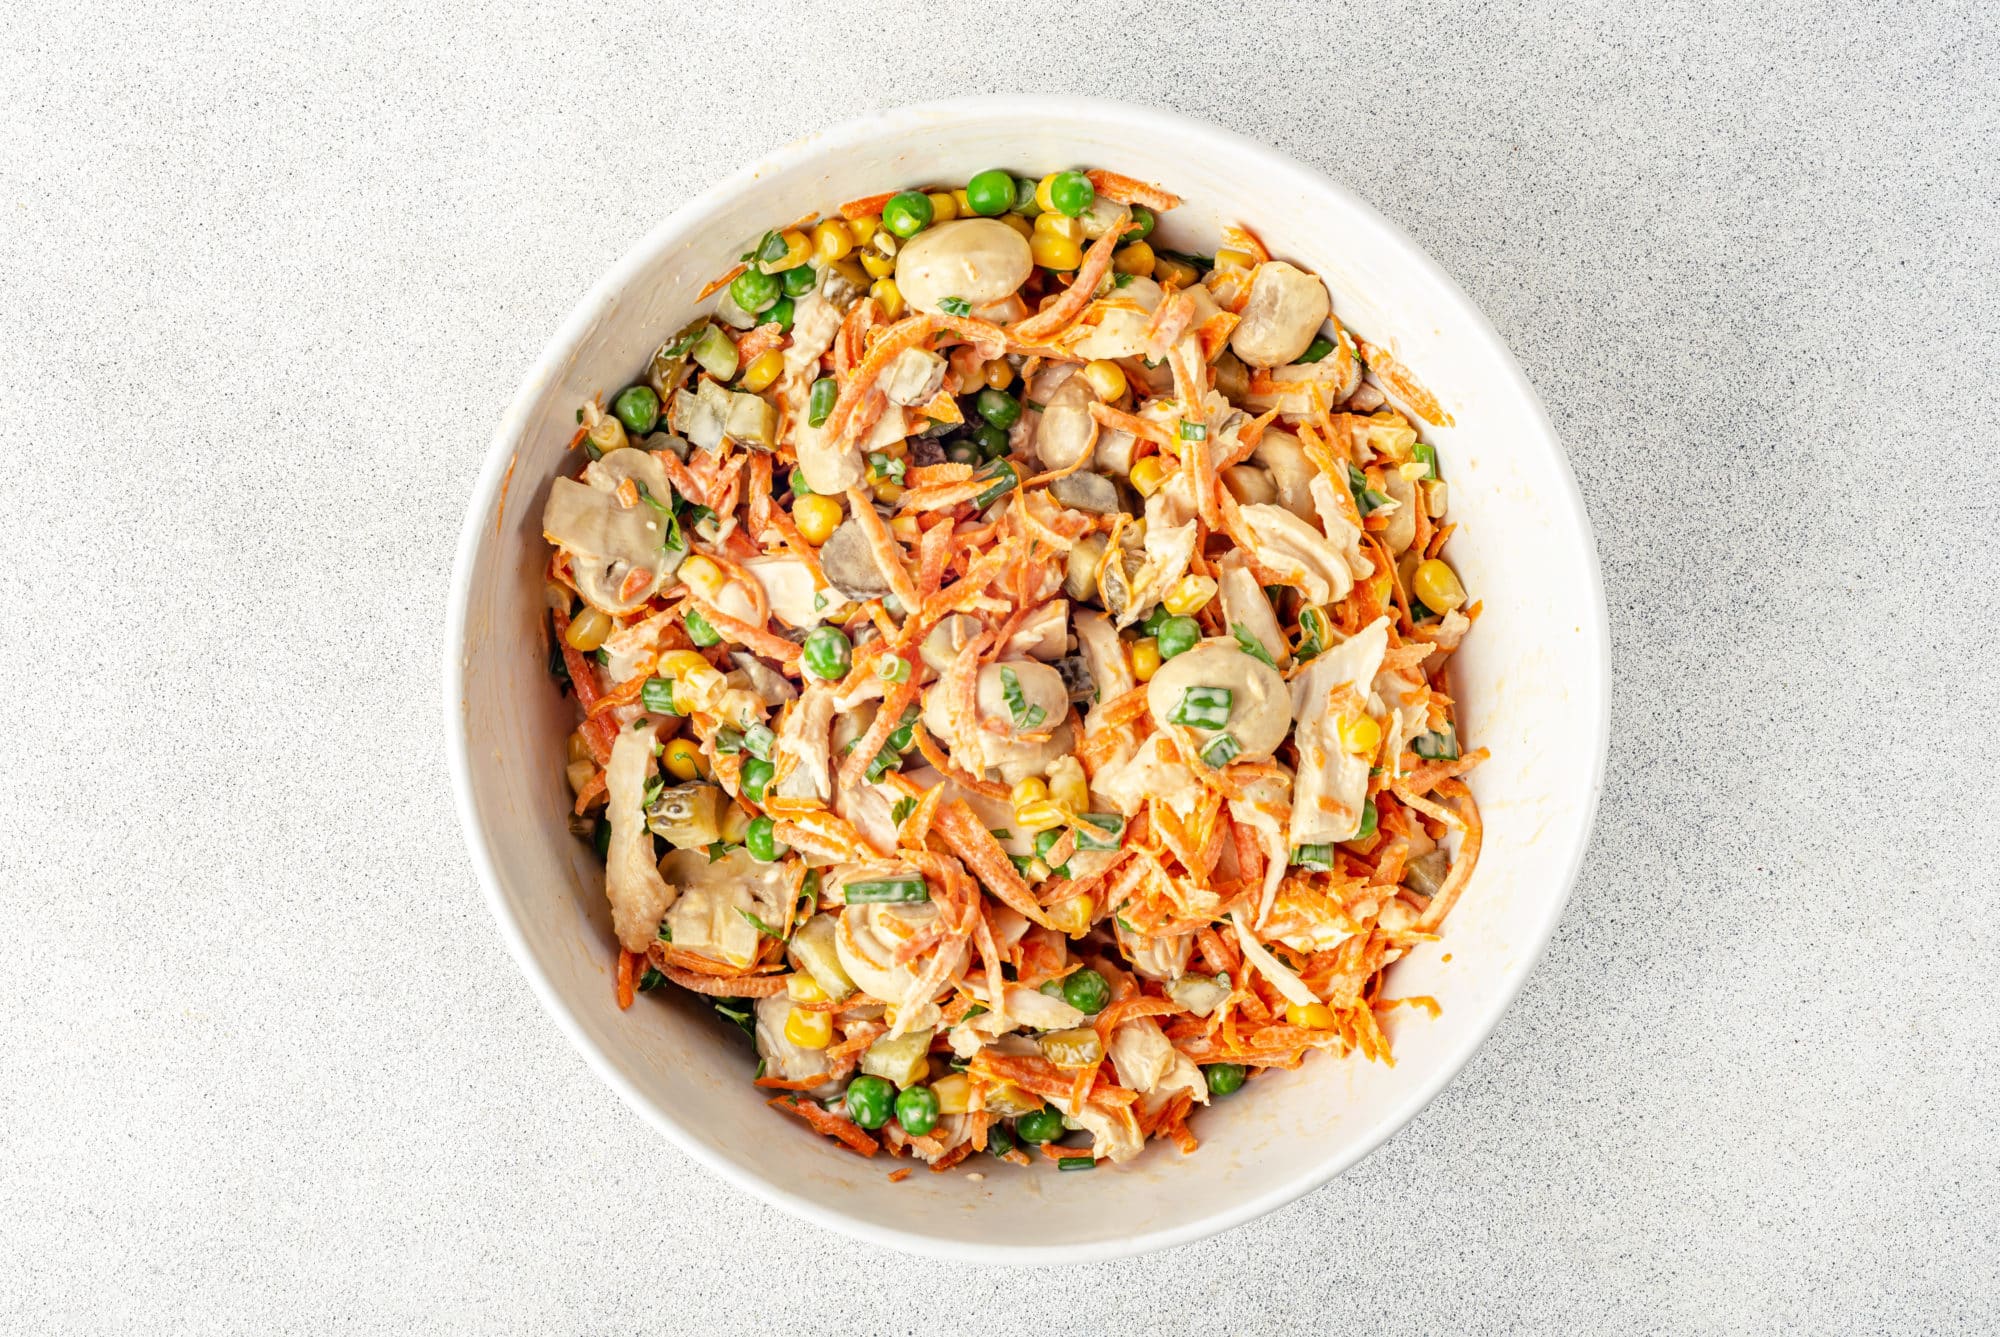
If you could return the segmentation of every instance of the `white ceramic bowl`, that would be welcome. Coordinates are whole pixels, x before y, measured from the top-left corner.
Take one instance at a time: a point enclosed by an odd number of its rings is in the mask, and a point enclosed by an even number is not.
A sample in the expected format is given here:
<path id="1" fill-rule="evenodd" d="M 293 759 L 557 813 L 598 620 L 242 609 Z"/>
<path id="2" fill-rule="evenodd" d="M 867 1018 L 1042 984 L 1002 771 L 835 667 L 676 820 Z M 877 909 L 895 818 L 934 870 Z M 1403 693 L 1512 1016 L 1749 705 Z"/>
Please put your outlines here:
<path id="1" fill-rule="evenodd" d="M 1000 1264 L 1111 1258 L 1180 1244 L 1254 1218 L 1328 1181 L 1398 1130 L 1457 1072 L 1505 1012 L 1554 928 L 1586 845 L 1601 781 L 1608 724 L 1608 638 L 1599 570 L 1580 495 L 1542 409 L 1497 334 L 1458 288 L 1400 232 L 1340 186 L 1258 143 L 1159 111 L 1105 101 L 1025 97 L 949 101 L 870 116 L 788 145 L 689 202 L 630 251 L 575 308 L 528 375 L 499 425 L 469 507 L 456 559 L 447 633 L 446 702 L 452 780 L 473 861 L 503 935 L 546 1007 L 605 1080 L 681 1149 L 730 1180 L 811 1221 L 900 1249 Z M 574 710 L 547 677 L 540 513 L 582 400 L 629 383 L 657 344 L 695 312 L 695 292 L 768 226 L 851 198 L 919 182 L 959 181 L 996 164 L 1027 175 L 1083 164 L 1160 182 L 1186 200 L 1159 228 L 1170 244 L 1212 250 L 1220 223 L 1242 219 L 1278 254 L 1325 277 L 1342 321 L 1410 364 L 1457 419 L 1436 434 L 1459 527 L 1448 554 L 1486 610 L 1453 665 L 1464 734 L 1494 754 L 1471 778 L 1485 817 L 1486 851 L 1442 941 L 1393 967 L 1391 995 L 1432 994 L 1444 1009 L 1435 1021 L 1408 1007 L 1386 1014 L 1397 1066 L 1313 1058 L 1300 1072 L 1261 1079 L 1192 1120 L 1203 1146 L 1191 1158 L 1157 1142 L 1136 1163 L 1078 1176 L 991 1166 L 979 1183 L 963 1172 L 888 1183 L 889 1158 L 858 1159 L 762 1104 L 744 1037 L 684 997 L 647 995 L 627 1014 L 614 1006 L 614 951 L 595 858 L 565 830 L 564 741 Z"/>

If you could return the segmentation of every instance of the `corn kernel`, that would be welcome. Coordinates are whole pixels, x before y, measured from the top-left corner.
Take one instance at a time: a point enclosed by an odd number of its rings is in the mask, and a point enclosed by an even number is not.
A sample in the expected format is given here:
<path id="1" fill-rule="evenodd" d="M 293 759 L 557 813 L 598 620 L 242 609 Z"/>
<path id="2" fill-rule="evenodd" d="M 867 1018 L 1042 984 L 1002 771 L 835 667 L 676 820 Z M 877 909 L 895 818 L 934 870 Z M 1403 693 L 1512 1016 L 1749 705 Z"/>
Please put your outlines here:
<path id="1" fill-rule="evenodd" d="M 889 526 L 890 532 L 901 542 L 912 544 L 920 542 L 923 531 L 916 515 L 912 514 L 899 514 L 890 521 Z"/>
<path id="2" fill-rule="evenodd" d="M 952 1072 L 931 1083 L 931 1089 L 938 1102 L 940 1115 L 966 1114 L 970 1106 L 970 1080 L 964 1073 Z"/>
<path id="3" fill-rule="evenodd" d="M 898 440 L 889 443 L 883 447 L 880 453 L 893 460 L 906 458 L 908 451 L 908 445 L 906 440 Z"/>
<path id="4" fill-rule="evenodd" d="M 1044 213 L 1034 220 L 1032 228 L 1034 234 L 1057 236 L 1080 244 L 1086 239 L 1081 221 L 1058 214 Z"/>
<path id="5" fill-rule="evenodd" d="M 1131 666 L 1134 677 L 1140 683 L 1149 682 L 1161 666 L 1162 660 L 1155 637 L 1145 637 L 1132 642 L 1130 653 Z"/>
<path id="6" fill-rule="evenodd" d="M 1047 912 L 1050 923 L 1059 931 L 1072 938 L 1080 938 L 1089 931 L 1094 905 L 1088 894 L 1069 898 L 1049 908 Z"/>
<path id="7" fill-rule="evenodd" d="M 1011 804 L 1017 809 L 1029 803 L 1045 800 L 1049 797 L 1049 791 L 1046 784 L 1042 779 L 1031 776 L 1023 779 L 1014 785 L 1010 794 Z"/>
<path id="8" fill-rule="evenodd" d="M 1316 1002 L 1307 1006 L 1291 1003 L 1286 1004 L 1285 1015 L 1289 1024 L 1296 1027 L 1315 1029 L 1331 1029 L 1335 1023 L 1335 1016 L 1325 1003 Z"/>
<path id="9" fill-rule="evenodd" d="M 1052 871 L 1048 864 L 1040 857 L 1031 857 L 1021 871 L 1022 877 L 1028 882 L 1037 884 L 1048 879 L 1052 875 Z"/>
<path id="10" fill-rule="evenodd" d="M 1154 272 L 1156 261 L 1155 253 L 1148 243 L 1141 241 L 1123 247 L 1114 253 L 1113 266 L 1115 272 L 1135 275 L 1141 277 L 1150 277 Z"/>
<path id="11" fill-rule="evenodd" d="M 1063 813 L 1052 801 L 1040 800 L 1023 806 L 1017 806 L 1014 811 L 1016 823 L 1032 832 L 1039 833 L 1065 824 Z"/>
<path id="12" fill-rule="evenodd" d="M 1032 225 L 1029 220 L 1019 214 L 1010 212 L 1001 216 L 999 221 L 1013 229 L 1025 239 L 1031 238 L 1033 234 Z"/>
<path id="13" fill-rule="evenodd" d="M 676 677 L 710 668 L 709 662 L 698 652 L 690 649 L 679 649 L 659 655 L 655 671 L 660 677 Z"/>
<path id="14" fill-rule="evenodd" d="M 1349 754 L 1366 758 L 1372 758 L 1380 745 L 1382 737 L 1381 727 L 1374 718 L 1364 713 L 1357 713 L 1341 717 L 1337 727 L 1343 747 Z"/>
<path id="15" fill-rule="evenodd" d="M 1213 255 L 1217 268 L 1228 268 L 1245 269 L 1253 267 L 1255 263 L 1255 257 L 1247 252 L 1235 249 L 1220 249 Z"/>
<path id="16" fill-rule="evenodd" d="M 1157 257 L 1152 277 L 1164 287 L 1185 288 L 1199 281 L 1200 273 L 1189 263 L 1167 257 Z"/>
<path id="17" fill-rule="evenodd" d="M 1172 586 L 1162 600 L 1169 613 L 1178 616 L 1188 616 L 1205 606 L 1217 593 L 1217 583 L 1211 578 L 1197 574 L 1190 574 L 1183 577 Z"/>
<path id="18" fill-rule="evenodd" d="M 824 265 L 845 258 L 853 249 L 855 244 L 854 235 L 847 225 L 838 220 L 827 220 L 817 225 L 812 232 L 813 256 Z"/>
<path id="19" fill-rule="evenodd" d="M 700 554 L 693 554 L 683 561 L 678 572 L 680 578 L 687 586 L 712 603 L 726 581 L 725 577 L 714 561 Z"/>
<path id="20" fill-rule="evenodd" d="M 932 207 L 933 224 L 951 221 L 958 216 L 957 202 L 950 192 L 932 192 L 927 197 Z"/>
<path id="21" fill-rule="evenodd" d="M 792 1008 L 788 1013 L 783 1030 L 787 1040 L 802 1048 L 812 1050 L 824 1049 L 830 1044 L 832 1036 L 832 1017 L 830 1013 Z"/>
<path id="22" fill-rule="evenodd" d="M 851 257 L 831 262 L 829 267 L 846 282 L 856 289 L 866 289 L 871 281 L 864 268 Z"/>
<path id="23" fill-rule="evenodd" d="M 1089 804 L 1088 783 L 1080 763 L 1073 757 L 1064 757 L 1050 765 L 1047 784 L 1051 801 L 1072 813 L 1087 811 Z"/>
<path id="24" fill-rule="evenodd" d="M 874 280 L 888 279 L 895 272 L 895 259 L 870 248 L 860 252 L 860 263 L 864 271 Z"/>
<path id="25" fill-rule="evenodd" d="M 1067 271 L 1075 270 L 1081 264 L 1082 254 L 1079 244 L 1064 237 L 1037 231 L 1030 239 L 1031 255 L 1036 264 L 1052 270 Z"/>
<path id="26" fill-rule="evenodd" d="M 987 386 L 994 389 L 1005 389 L 1013 382 L 1015 373 L 1013 368 L 1001 357 L 986 364 L 984 371 L 984 381 Z"/>
<path id="27" fill-rule="evenodd" d="M 592 760 L 591 753 L 587 742 L 580 729 L 570 734 L 567 741 L 567 761 L 571 762 Z"/>
<path id="28" fill-rule="evenodd" d="M 973 212 L 969 200 L 968 191 L 962 187 L 949 192 L 952 198 L 959 217 L 973 217 Z"/>
<path id="29" fill-rule="evenodd" d="M 806 264 L 812 254 L 812 242 L 804 232 L 792 229 L 779 235 L 786 245 L 786 253 L 775 261 L 758 261 L 757 268 L 767 274 L 775 274 Z"/>
<path id="30" fill-rule="evenodd" d="M 857 245 L 863 245 L 870 241 L 879 229 L 881 221 L 879 215 L 869 215 L 861 218 L 846 220 L 846 226 Z"/>
<path id="31" fill-rule="evenodd" d="M 610 633 L 613 625 L 610 616 L 595 608 L 586 608 L 569 623 L 564 639 L 570 647 L 584 653 L 590 653 L 600 648 Z"/>
<path id="32" fill-rule="evenodd" d="M 841 520 L 842 512 L 839 503 L 832 498 L 815 494 L 811 494 L 794 499 L 791 511 L 792 519 L 805 541 L 815 546 L 823 545 L 831 536 Z"/>
<path id="33" fill-rule="evenodd" d="M 662 762 L 667 772 L 675 778 L 684 782 L 690 782 L 707 773 L 709 768 L 706 759 L 693 741 L 686 738 L 677 738 L 669 741 L 664 748 Z"/>
<path id="34" fill-rule="evenodd" d="M 891 278 L 881 277 L 870 287 L 870 295 L 881 309 L 885 318 L 892 320 L 900 318 L 904 309 L 904 301 L 899 288 Z"/>
<path id="35" fill-rule="evenodd" d="M 1412 583 L 1417 597 L 1426 607 L 1440 613 L 1450 612 L 1463 605 L 1467 597 L 1461 581 L 1449 565 L 1440 560 L 1433 559 L 1422 562 L 1416 569 Z"/>
<path id="36" fill-rule="evenodd" d="M 794 1002 L 813 1003 L 827 1001 L 828 995 L 811 974 L 800 971 L 786 977 L 787 996 Z"/>
<path id="37" fill-rule="evenodd" d="M 1127 387 L 1126 377 L 1122 369 L 1113 361 L 1099 359 L 1088 362 L 1084 367 L 1082 374 L 1101 400 L 1106 403 L 1113 403 L 1125 394 Z"/>
<path id="38" fill-rule="evenodd" d="M 892 504 L 899 500 L 906 488 L 902 485 L 892 482 L 882 481 L 873 484 L 873 492 L 876 499 L 883 502 Z"/>
<path id="39" fill-rule="evenodd" d="M 566 767 L 566 777 L 573 793 L 580 794 L 598 772 L 594 763 L 587 758 L 582 760 L 572 760 Z"/>
<path id="40" fill-rule="evenodd" d="M 1170 472 L 1165 462 L 1158 456 L 1147 456 L 1133 464 L 1128 476 L 1131 483 L 1143 496 L 1150 497 L 1164 484 Z"/>
<path id="41" fill-rule="evenodd" d="M 675 710 L 685 716 L 706 708 L 727 686 L 721 673 L 705 665 L 701 669 L 688 671 L 673 677 L 672 697 Z"/>
<path id="42" fill-rule="evenodd" d="M 1447 484 L 1444 480 L 1428 481 L 1422 485 L 1424 501 L 1427 515 L 1433 519 L 1443 518 L 1448 508 L 1448 495 Z"/>
<path id="43" fill-rule="evenodd" d="M 734 803 L 729 803 L 724 809 L 719 825 L 719 835 L 725 844 L 742 844 L 746 837 L 748 829 L 753 819 L 745 809 Z"/>
<path id="44" fill-rule="evenodd" d="M 744 371 L 739 385 L 742 390 L 752 393 L 758 393 L 769 387 L 784 369 L 783 355 L 777 350 L 772 348 L 752 359 Z"/>

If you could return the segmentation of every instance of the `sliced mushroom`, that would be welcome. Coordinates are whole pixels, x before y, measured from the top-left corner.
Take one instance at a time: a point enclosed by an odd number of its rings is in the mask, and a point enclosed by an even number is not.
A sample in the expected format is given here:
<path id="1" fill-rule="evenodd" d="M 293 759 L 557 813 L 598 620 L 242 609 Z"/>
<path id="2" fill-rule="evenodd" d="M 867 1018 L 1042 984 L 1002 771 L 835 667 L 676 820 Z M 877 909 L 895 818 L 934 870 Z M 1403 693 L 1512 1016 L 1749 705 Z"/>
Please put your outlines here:
<path id="1" fill-rule="evenodd" d="M 1259 265 L 1253 277 L 1249 297 L 1230 341 L 1231 350 L 1249 366 L 1269 368 L 1291 363 L 1305 351 L 1331 312 L 1331 302 L 1324 281 L 1283 261 L 1268 261 Z"/>
<path id="2" fill-rule="evenodd" d="M 750 689 L 768 705 L 777 706 L 796 699 L 800 694 L 788 678 L 771 668 L 755 656 L 745 651 L 732 651 L 731 659 L 737 669 L 746 675 Z"/>
<path id="3" fill-rule="evenodd" d="M 842 522 L 821 548 L 818 554 L 822 572 L 830 586 L 848 599 L 859 602 L 888 593 L 890 587 L 866 535 L 856 521 L 851 518 Z"/>
<path id="4" fill-rule="evenodd" d="M 1070 655 L 1055 661 L 1054 667 L 1063 678 L 1070 703 L 1088 706 L 1096 701 L 1097 691 L 1087 660 L 1080 655 Z"/>
<path id="5" fill-rule="evenodd" d="M 1109 478 L 1099 473 L 1080 471 L 1052 480 L 1048 485 L 1048 492 L 1065 507 L 1093 514 L 1106 515 L 1117 514 L 1121 509 L 1121 500 L 1115 483 Z"/>
<path id="6" fill-rule="evenodd" d="M 791 628 L 811 628 L 840 613 L 845 604 L 831 591 L 823 592 L 818 589 L 811 569 L 802 559 L 790 556 L 744 558 L 740 563 L 763 589 L 773 614 Z"/>
<path id="7" fill-rule="evenodd" d="M 1068 692 L 1060 674 L 1045 664 L 1024 658 L 983 666 L 977 680 L 977 706 L 982 718 L 999 722 L 1015 735 L 1048 733 L 1067 716 Z"/>
<path id="8" fill-rule="evenodd" d="M 1252 462 L 1268 474 L 1276 491 L 1275 501 L 1300 519 L 1314 519 L 1314 509 L 1310 492 L 1310 482 L 1320 472 L 1307 456 L 1298 438 L 1288 431 L 1273 426 L 1264 431 L 1251 455 Z"/>
<path id="9" fill-rule="evenodd" d="M 863 992 L 900 1009 L 931 1000 L 911 996 L 929 962 L 928 952 L 902 964 L 896 961 L 897 948 L 931 926 L 940 912 L 934 903 L 851 904 L 841 912 L 834 942 L 841 965 Z M 963 942 L 939 950 L 955 952 L 958 959 L 939 988 L 955 984 L 964 971 L 966 949 Z"/>
<path id="10" fill-rule="evenodd" d="M 1204 741 L 1225 731 L 1236 740 L 1242 760 L 1268 758 L 1292 730 L 1292 700 L 1282 675 L 1261 660 L 1244 652 L 1235 639 L 1209 638 L 1164 663 L 1148 684 L 1147 703 L 1157 727 L 1166 729 L 1189 688 L 1221 688 L 1231 693 L 1227 722 L 1218 728 L 1197 728 L 1197 735 Z"/>
<path id="11" fill-rule="evenodd" d="M 754 1042 L 765 1076 L 795 1082 L 826 1073 L 828 1065 L 825 1049 L 807 1049 L 791 1041 L 784 1032 L 792 1009 L 792 1002 L 786 993 L 781 992 L 755 1001 Z M 804 1094 L 819 1097 L 829 1097 L 843 1088 L 846 1083 L 830 1079 L 819 1087 L 807 1089 Z"/>
<path id="12" fill-rule="evenodd" d="M 1258 563 L 1284 579 L 1284 583 L 1295 586 L 1311 604 L 1323 604 L 1345 597 L 1353 586 L 1353 576 L 1345 559 L 1318 528 L 1276 505 L 1242 506 L 1238 512 L 1246 529 L 1256 541 Z"/>
<path id="13" fill-rule="evenodd" d="M 624 614 L 638 609 L 666 582 L 685 555 L 685 549 L 665 548 L 669 532 L 666 515 L 643 499 L 628 508 L 616 495 L 627 479 L 664 505 L 674 496 L 661 463 L 642 450 L 621 447 L 586 467 L 582 482 L 560 477 L 554 483 L 543 516 L 544 537 L 570 555 L 573 580 L 588 603 L 609 613 Z"/>
<path id="14" fill-rule="evenodd" d="M 1387 527 L 1382 531 L 1381 538 L 1393 559 L 1409 549 L 1416 538 L 1416 507 L 1419 503 L 1414 484 L 1401 476 L 1400 472 L 1392 465 L 1383 470 L 1385 490 L 1397 507 L 1389 514 Z"/>
<path id="15" fill-rule="evenodd" d="M 1133 456 L 1136 440 L 1132 433 L 1118 428 L 1100 427 L 1098 438 L 1092 453 L 1092 466 L 1095 470 L 1119 477 L 1128 475 L 1134 461 Z"/>
<path id="16" fill-rule="evenodd" d="M 947 670 L 969 643 L 979 635 L 983 628 L 977 619 L 965 614 L 955 613 L 946 616 L 927 634 L 920 647 L 920 658 L 932 671 L 941 674 Z"/>
<path id="17" fill-rule="evenodd" d="M 896 254 L 895 282 L 908 306 L 926 314 L 941 314 L 945 299 L 957 298 L 973 308 L 996 302 L 1016 292 L 1032 273 L 1034 262 L 1027 239 L 996 219 L 974 218 L 946 222 L 927 229 L 902 244 Z"/>
<path id="18" fill-rule="evenodd" d="M 1236 355 L 1225 348 L 1212 363 L 1216 389 L 1233 403 L 1240 403 L 1248 392 L 1248 370 Z"/>

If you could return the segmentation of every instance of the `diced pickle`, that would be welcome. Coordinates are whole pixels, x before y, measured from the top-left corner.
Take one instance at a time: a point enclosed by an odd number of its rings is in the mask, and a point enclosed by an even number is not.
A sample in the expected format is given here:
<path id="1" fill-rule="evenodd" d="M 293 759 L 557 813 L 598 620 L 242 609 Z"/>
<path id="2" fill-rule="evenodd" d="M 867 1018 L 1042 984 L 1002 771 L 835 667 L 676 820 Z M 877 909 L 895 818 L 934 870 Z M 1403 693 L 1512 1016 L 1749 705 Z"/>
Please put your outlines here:
<path id="1" fill-rule="evenodd" d="M 1167 988 L 1168 995 L 1177 1003 L 1197 1015 L 1206 1017 L 1212 1013 L 1230 993 L 1230 989 L 1214 977 L 1189 974 L 1172 981 Z"/>
<path id="2" fill-rule="evenodd" d="M 834 915 L 820 914 L 808 919 L 793 936 L 788 946 L 788 954 L 795 966 L 806 971 L 828 996 L 834 1000 L 844 999 L 855 991 L 856 986 L 840 962 L 835 945 L 837 927 Z"/>
<path id="3" fill-rule="evenodd" d="M 1080 1027 L 1073 1029 L 1046 1033 L 1039 1038 L 1045 1056 L 1057 1067 L 1073 1069 L 1087 1067 L 1102 1060 L 1104 1053 L 1103 1045 L 1095 1030 L 1089 1027 Z"/>
<path id="4" fill-rule="evenodd" d="M 648 381 L 664 405 L 680 385 L 692 350 L 704 332 L 712 329 L 709 320 L 704 317 L 692 322 L 663 344 L 655 353 L 649 367 Z M 730 344 L 731 356 L 734 357 L 734 345 Z"/>
<path id="5" fill-rule="evenodd" d="M 1449 870 L 1449 859 L 1442 850 L 1434 850 L 1408 863 L 1404 870 L 1404 883 L 1412 889 L 1425 896 L 1435 896 Z"/>
<path id="6" fill-rule="evenodd" d="M 663 789 L 647 808 L 647 826 L 654 833 L 678 849 L 704 849 L 720 839 L 721 789 L 712 784 L 691 783 Z"/>
<path id="7" fill-rule="evenodd" d="M 923 1081 L 928 1074 L 928 1054 L 933 1032 L 926 1029 L 891 1039 L 877 1040 L 863 1055 L 860 1066 L 864 1074 L 882 1077 L 902 1088 Z"/>
<path id="8" fill-rule="evenodd" d="M 777 410 L 770 402 L 756 395 L 738 392 L 732 396 L 724 425 L 724 435 L 729 440 L 759 450 L 772 450 L 776 441 Z"/>

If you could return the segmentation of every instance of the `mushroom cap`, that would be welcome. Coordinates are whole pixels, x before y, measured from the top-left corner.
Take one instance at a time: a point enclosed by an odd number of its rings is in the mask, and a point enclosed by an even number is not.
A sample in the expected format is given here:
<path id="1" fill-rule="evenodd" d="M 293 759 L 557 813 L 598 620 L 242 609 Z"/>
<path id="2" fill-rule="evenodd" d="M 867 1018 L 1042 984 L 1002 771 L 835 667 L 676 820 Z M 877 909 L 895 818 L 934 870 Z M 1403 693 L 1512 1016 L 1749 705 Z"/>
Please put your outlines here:
<path id="1" fill-rule="evenodd" d="M 664 504 L 674 495 L 662 465 L 646 451 L 628 447 L 609 452 L 583 470 L 582 481 L 558 477 L 553 484 L 543 515 L 544 537 L 568 553 L 576 587 L 590 605 L 620 616 L 640 608 L 667 580 L 685 555 L 685 549 L 666 549 L 667 517 L 644 500 L 628 509 L 616 497 L 620 485 L 629 479 Z M 635 569 L 649 572 L 650 579 L 626 591 L 625 583 Z"/>
<path id="2" fill-rule="evenodd" d="M 1033 256 L 1027 239 L 994 218 L 953 220 L 927 229 L 902 244 L 896 256 L 895 282 L 907 305 L 926 314 L 941 314 L 943 299 L 958 297 L 973 307 L 987 306 L 1016 292 L 1033 271 Z"/>
<path id="3" fill-rule="evenodd" d="M 1291 731 L 1293 722 L 1290 693 L 1283 677 L 1263 661 L 1246 653 L 1234 639 L 1210 638 L 1165 662 L 1148 684 L 1148 705 L 1157 726 L 1164 728 L 1186 689 L 1198 687 L 1225 688 L 1231 692 L 1230 715 L 1223 728 L 1197 730 L 1204 739 L 1226 731 L 1236 738 L 1242 759 L 1268 758 Z"/>
<path id="4" fill-rule="evenodd" d="M 1332 305 L 1324 281 L 1283 261 L 1267 261 L 1257 267 L 1241 317 L 1229 345 L 1240 359 L 1250 366 L 1268 368 L 1291 363 L 1305 351 L 1330 313 Z"/>

